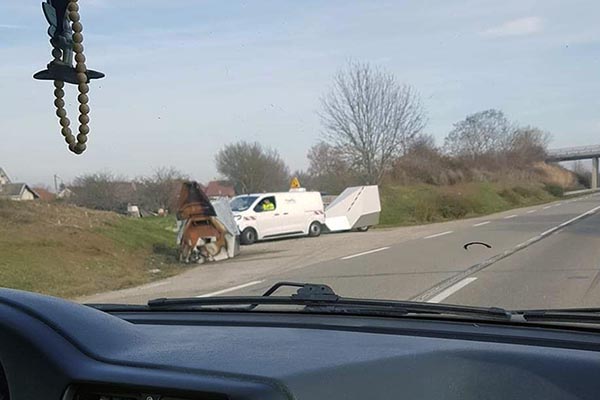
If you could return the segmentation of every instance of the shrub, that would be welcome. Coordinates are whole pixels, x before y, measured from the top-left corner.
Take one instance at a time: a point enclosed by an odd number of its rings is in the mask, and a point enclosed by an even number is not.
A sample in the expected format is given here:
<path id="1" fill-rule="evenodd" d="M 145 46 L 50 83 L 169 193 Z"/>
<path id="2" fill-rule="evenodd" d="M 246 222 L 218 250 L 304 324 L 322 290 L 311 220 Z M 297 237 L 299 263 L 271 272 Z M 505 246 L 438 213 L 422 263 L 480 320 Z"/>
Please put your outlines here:
<path id="1" fill-rule="evenodd" d="M 470 211 L 469 202 L 465 197 L 459 196 L 446 194 L 438 197 L 438 209 L 441 216 L 445 219 L 451 219 L 462 218 L 466 216 Z"/>
<path id="2" fill-rule="evenodd" d="M 511 205 L 516 205 L 520 204 L 521 199 L 517 193 L 512 189 L 507 188 L 500 191 L 498 194 Z"/>
<path id="3" fill-rule="evenodd" d="M 524 197 L 535 197 L 535 191 L 529 188 L 528 188 L 521 186 L 517 186 L 513 188 L 512 187 L 513 192 L 519 196 Z"/>
<path id="4" fill-rule="evenodd" d="M 423 202 L 418 202 L 415 206 L 414 215 L 414 219 L 417 221 L 429 222 L 433 222 L 437 220 L 437 212 L 435 203 L 425 201 Z"/>
<path id="5" fill-rule="evenodd" d="M 467 172 L 462 161 L 450 157 L 443 154 L 430 143 L 422 143 L 417 146 L 410 148 L 408 152 L 397 160 L 392 169 L 390 176 L 392 182 L 401 184 L 422 183 L 433 185 L 451 185 L 463 182 L 468 180 Z"/>
<path id="6" fill-rule="evenodd" d="M 544 186 L 544 190 L 548 191 L 547 192 L 553 196 L 557 197 L 561 197 L 564 195 L 564 191 L 563 187 L 560 186 L 555 184 L 545 184 Z"/>

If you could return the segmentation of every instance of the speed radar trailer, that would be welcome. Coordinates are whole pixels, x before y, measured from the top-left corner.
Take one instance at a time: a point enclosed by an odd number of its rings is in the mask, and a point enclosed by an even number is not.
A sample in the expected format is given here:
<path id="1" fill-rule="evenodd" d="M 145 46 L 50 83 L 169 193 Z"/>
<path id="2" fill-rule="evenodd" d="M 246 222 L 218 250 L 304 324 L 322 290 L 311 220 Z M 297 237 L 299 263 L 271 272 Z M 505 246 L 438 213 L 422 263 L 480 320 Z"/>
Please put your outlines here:
<path id="1" fill-rule="evenodd" d="M 379 193 L 378 186 L 374 185 L 370 186 L 360 186 L 347 188 L 337 197 L 333 201 L 325 210 L 325 224 L 328 229 L 333 232 L 352 230 L 357 230 L 366 231 L 370 227 L 378 224 L 381 210 L 380 198 Z"/>

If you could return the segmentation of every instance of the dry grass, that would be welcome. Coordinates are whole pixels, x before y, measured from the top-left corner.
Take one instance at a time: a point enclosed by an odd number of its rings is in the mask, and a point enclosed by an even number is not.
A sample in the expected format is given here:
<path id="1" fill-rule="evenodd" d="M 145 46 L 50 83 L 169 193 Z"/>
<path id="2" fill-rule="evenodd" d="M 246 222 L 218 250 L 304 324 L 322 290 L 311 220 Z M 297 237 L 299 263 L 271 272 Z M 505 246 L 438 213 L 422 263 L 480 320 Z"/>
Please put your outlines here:
<path id="1" fill-rule="evenodd" d="M 559 186 L 565 189 L 576 188 L 578 184 L 577 176 L 573 172 L 555 164 L 548 164 L 541 162 L 533 165 L 533 169 L 539 173 L 542 177 L 542 181 L 545 183 Z"/>
<path id="2" fill-rule="evenodd" d="M 94 211 L 73 206 L 52 203 L 0 201 L 0 286 L 22 289 L 70 298 L 81 295 L 133 286 L 175 274 L 183 268 L 176 264 L 173 256 L 175 236 L 170 227 L 174 226 L 174 221 L 162 218 L 133 220 L 108 212 Z"/>
<path id="3" fill-rule="evenodd" d="M 387 177 L 386 183 L 393 185 L 410 185 L 427 184 L 441 186 L 478 182 L 485 182 L 523 184 L 535 184 L 539 183 L 559 186 L 565 189 L 576 189 L 579 183 L 577 177 L 573 172 L 554 164 L 547 164 L 543 162 L 533 162 L 534 158 L 528 158 L 527 154 L 521 155 L 509 153 L 481 155 L 475 158 L 453 157 L 443 153 L 438 149 L 429 145 L 422 145 L 414 148 L 406 155 L 398 159 Z"/>

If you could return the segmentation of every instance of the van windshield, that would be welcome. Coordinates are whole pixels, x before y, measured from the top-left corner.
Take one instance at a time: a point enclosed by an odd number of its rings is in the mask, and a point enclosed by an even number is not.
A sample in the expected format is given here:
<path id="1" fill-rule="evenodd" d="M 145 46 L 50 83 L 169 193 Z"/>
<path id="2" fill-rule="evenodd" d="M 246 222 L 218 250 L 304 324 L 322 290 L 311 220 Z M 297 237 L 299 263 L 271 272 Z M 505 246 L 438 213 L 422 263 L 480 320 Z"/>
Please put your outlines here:
<path id="1" fill-rule="evenodd" d="M 254 202 L 258 197 L 259 196 L 241 196 L 233 199 L 232 200 L 230 204 L 231 208 L 231 210 L 235 212 L 239 212 L 247 210 Z"/>

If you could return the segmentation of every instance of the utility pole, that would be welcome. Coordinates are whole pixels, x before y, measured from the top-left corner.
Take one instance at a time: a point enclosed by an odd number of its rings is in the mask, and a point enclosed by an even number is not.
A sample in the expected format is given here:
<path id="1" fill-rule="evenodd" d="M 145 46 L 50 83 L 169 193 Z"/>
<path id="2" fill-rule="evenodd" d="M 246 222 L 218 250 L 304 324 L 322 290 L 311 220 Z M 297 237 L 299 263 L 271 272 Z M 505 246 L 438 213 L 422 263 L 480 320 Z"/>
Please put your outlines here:
<path id="1" fill-rule="evenodd" d="M 53 175 L 54 180 L 54 184 L 55 194 L 58 194 L 59 190 L 58 189 L 58 179 L 60 179 L 60 177 L 56 174 Z"/>

